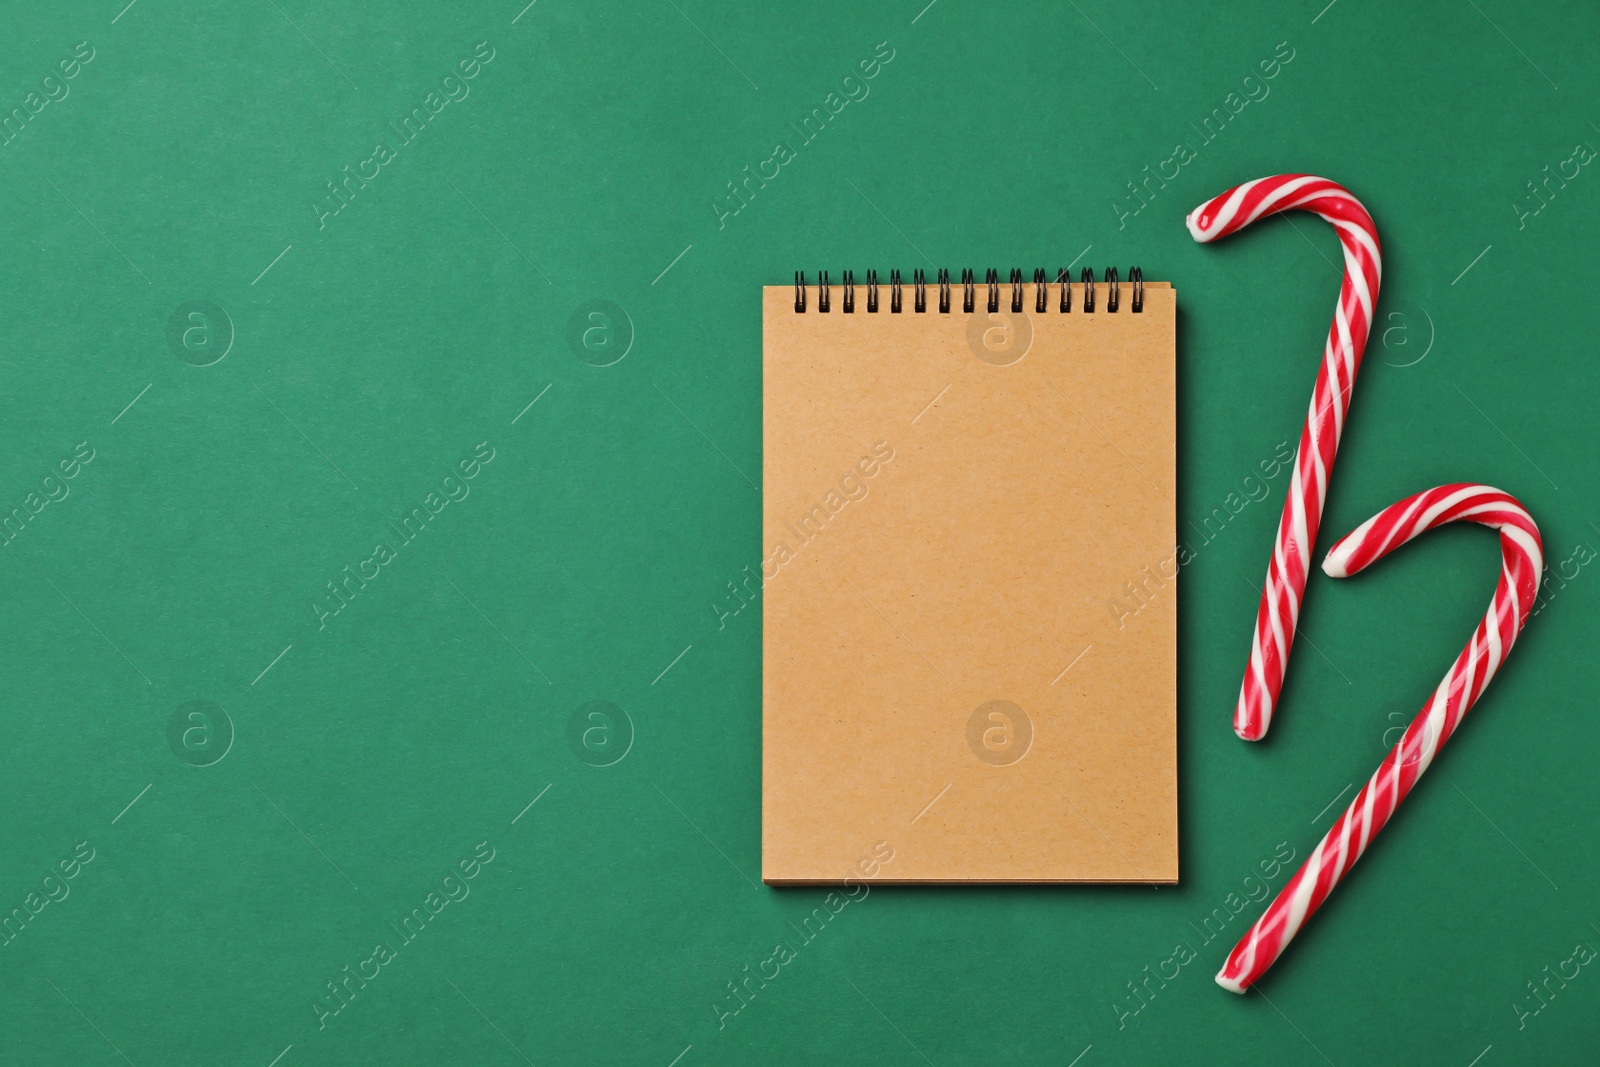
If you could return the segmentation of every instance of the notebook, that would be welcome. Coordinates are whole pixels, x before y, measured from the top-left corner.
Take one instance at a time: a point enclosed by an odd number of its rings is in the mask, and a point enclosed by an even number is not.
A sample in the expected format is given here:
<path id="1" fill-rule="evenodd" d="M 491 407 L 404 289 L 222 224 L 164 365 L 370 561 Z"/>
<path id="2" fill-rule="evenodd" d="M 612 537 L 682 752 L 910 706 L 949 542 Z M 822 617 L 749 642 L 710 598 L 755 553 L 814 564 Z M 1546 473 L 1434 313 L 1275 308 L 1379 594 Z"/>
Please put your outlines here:
<path id="1" fill-rule="evenodd" d="M 763 754 L 762 876 L 769 884 L 904 883 L 1176 883 L 1178 876 L 1176 743 L 1175 290 L 1134 272 L 1128 277 L 1011 272 L 1011 280 L 891 275 L 881 286 L 875 273 L 764 289 Z"/>

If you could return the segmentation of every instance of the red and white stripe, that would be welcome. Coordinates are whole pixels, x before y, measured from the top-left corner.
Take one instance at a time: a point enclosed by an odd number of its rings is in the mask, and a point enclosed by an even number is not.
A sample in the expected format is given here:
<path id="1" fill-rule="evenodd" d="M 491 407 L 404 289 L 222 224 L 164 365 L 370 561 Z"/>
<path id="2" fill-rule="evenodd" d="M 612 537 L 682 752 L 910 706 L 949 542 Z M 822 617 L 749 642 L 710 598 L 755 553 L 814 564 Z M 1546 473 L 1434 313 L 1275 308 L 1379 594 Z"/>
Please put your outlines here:
<path id="1" fill-rule="evenodd" d="M 1295 461 L 1293 474 L 1262 593 L 1250 661 L 1235 711 L 1234 730 L 1243 740 L 1260 740 L 1269 728 L 1285 674 L 1330 477 L 1354 385 L 1373 320 L 1381 276 L 1380 246 L 1374 224 L 1367 210 L 1343 186 L 1321 177 L 1288 174 L 1264 178 L 1239 186 L 1201 205 L 1186 218 L 1188 229 L 1197 242 L 1212 242 L 1273 213 L 1301 209 L 1318 215 L 1334 226 L 1342 246 L 1346 270 Z"/>
<path id="2" fill-rule="evenodd" d="M 1428 767 L 1504 662 L 1533 607 L 1542 575 L 1542 544 L 1538 529 L 1526 510 L 1512 496 L 1484 485 L 1458 484 L 1434 488 L 1390 506 L 1349 534 L 1331 549 L 1322 569 L 1334 578 L 1351 576 L 1426 530 L 1453 521 L 1473 521 L 1499 530 L 1503 559 L 1499 583 L 1485 617 L 1432 696 L 1369 781 L 1300 868 L 1232 952 L 1215 980 L 1224 988 L 1240 994 L 1270 968 L 1304 924 L 1363 853 Z"/>

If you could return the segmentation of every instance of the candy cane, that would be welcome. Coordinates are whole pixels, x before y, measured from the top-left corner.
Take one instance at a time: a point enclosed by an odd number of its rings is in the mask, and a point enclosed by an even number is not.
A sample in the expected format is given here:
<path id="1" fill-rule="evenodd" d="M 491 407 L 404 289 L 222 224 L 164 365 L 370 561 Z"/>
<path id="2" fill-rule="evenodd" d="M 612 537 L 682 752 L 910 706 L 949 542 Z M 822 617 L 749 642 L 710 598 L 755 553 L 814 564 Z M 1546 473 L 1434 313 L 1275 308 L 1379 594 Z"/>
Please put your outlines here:
<path id="1" fill-rule="evenodd" d="M 1322 177 L 1289 174 L 1263 178 L 1237 187 L 1197 207 L 1185 220 L 1195 241 L 1210 242 L 1241 229 L 1267 214 L 1301 209 L 1318 215 L 1336 227 L 1346 264 L 1340 294 L 1295 461 L 1294 470 L 1262 592 L 1251 655 L 1234 715 L 1234 730 L 1243 740 L 1260 740 L 1268 730 L 1283 681 L 1333 464 L 1373 317 L 1381 276 L 1380 248 L 1374 224 L 1367 210 L 1343 187 Z"/>
<path id="2" fill-rule="evenodd" d="M 1535 602 L 1542 572 L 1542 545 L 1538 529 L 1526 510 L 1512 496 L 1483 485 L 1458 484 L 1434 488 L 1390 506 L 1354 530 L 1331 549 L 1322 568 L 1335 578 L 1351 576 L 1426 530 L 1451 521 L 1470 520 L 1499 530 L 1503 559 L 1500 581 L 1485 617 L 1432 696 L 1356 798 L 1233 951 L 1215 981 L 1224 988 L 1240 994 L 1269 969 L 1303 925 L 1365 851 L 1495 675 L 1509 653 Z"/>

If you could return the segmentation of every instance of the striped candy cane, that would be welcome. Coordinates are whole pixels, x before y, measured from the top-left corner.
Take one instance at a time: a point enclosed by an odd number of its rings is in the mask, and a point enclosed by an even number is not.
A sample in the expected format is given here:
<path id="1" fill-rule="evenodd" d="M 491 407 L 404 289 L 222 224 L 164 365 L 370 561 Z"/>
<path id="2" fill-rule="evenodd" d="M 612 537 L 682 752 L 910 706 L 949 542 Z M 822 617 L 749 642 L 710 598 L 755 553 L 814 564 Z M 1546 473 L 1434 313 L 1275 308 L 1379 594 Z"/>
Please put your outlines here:
<path id="1" fill-rule="evenodd" d="M 1240 994 L 1270 968 L 1303 925 L 1365 851 L 1495 675 L 1509 653 L 1535 602 L 1542 572 L 1542 545 L 1538 529 L 1526 510 L 1512 496 L 1484 485 L 1458 484 L 1431 489 L 1386 508 L 1334 545 L 1322 567 L 1333 578 L 1351 576 L 1426 530 L 1451 521 L 1469 520 L 1500 530 L 1503 565 L 1498 586 L 1485 617 L 1432 696 L 1369 781 L 1300 868 L 1232 952 L 1215 981 L 1224 988 Z"/>
<path id="2" fill-rule="evenodd" d="M 1290 174 L 1264 178 L 1241 185 L 1201 205 L 1186 218 L 1188 229 L 1197 242 L 1210 242 L 1236 231 L 1269 214 L 1293 210 L 1313 212 L 1335 226 L 1343 248 L 1345 270 L 1339 298 L 1295 460 L 1293 474 L 1262 593 L 1250 660 L 1235 711 L 1234 730 L 1243 740 L 1260 740 L 1269 728 L 1286 669 L 1333 464 L 1373 318 L 1381 276 L 1380 247 L 1374 224 L 1366 209 L 1341 185 L 1320 177 Z"/>

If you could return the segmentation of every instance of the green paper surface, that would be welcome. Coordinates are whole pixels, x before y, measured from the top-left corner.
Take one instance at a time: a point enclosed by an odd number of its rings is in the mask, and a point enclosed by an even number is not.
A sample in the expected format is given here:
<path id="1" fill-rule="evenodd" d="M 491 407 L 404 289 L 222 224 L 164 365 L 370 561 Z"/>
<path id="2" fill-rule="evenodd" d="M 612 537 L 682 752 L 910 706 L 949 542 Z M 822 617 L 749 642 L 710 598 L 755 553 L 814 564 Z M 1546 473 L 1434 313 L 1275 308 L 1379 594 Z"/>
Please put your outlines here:
<path id="1" fill-rule="evenodd" d="M 1592 1059 L 1600 1015 L 1594 817 L 1600 592 L 1594 276 L 1599 15 L 1588 5 L 1306 3 L 1225 5 L 637 2 L 96 2 L 9 10 L 0 57 L 0 513 L 22 515 L 0 553 L 0 663 L 5 673 L 0 826 L 0 1064 L 668 1064 L 1569 1063 Z M 1174 888 L 878 888 L 802 932 L 828 891 L 759 885 L 760 609 L 729 592 L 760 560 L 761 286 L 816 272 L 1059 267 L 1072 263 L 1171 281 L 1179 289 L 1181 591 L 1182 884 Z M 1264 744 L 1237 741 L 1229 726 L 1287 474 L 1262 483 L 1259 466 L 1297 439 L 1339 285 L 1339 247 L 1327 225 L 1299 214 L 1202 248 L 1183 228 L 1186 211 L 1237 182 L 1289 170 L 1344 182 L 1376 217 L 1386 252 L 1380 312 L 1329 496 L 1318 553 L 1385 504 L 1442 481 L 1487 481 L 1521 497 L 1544 531 L 1548 598 L 1494 685 L 1369 854 L 1253 996 L 1231 997 L 1210 982 L 1229 947 L 1334 817 L 1430 692 L 1488 603 L 1498 559 L 1491 533 L 1452 526 L 1344 583 L 1314 573 L 1278 719 Z"/>

